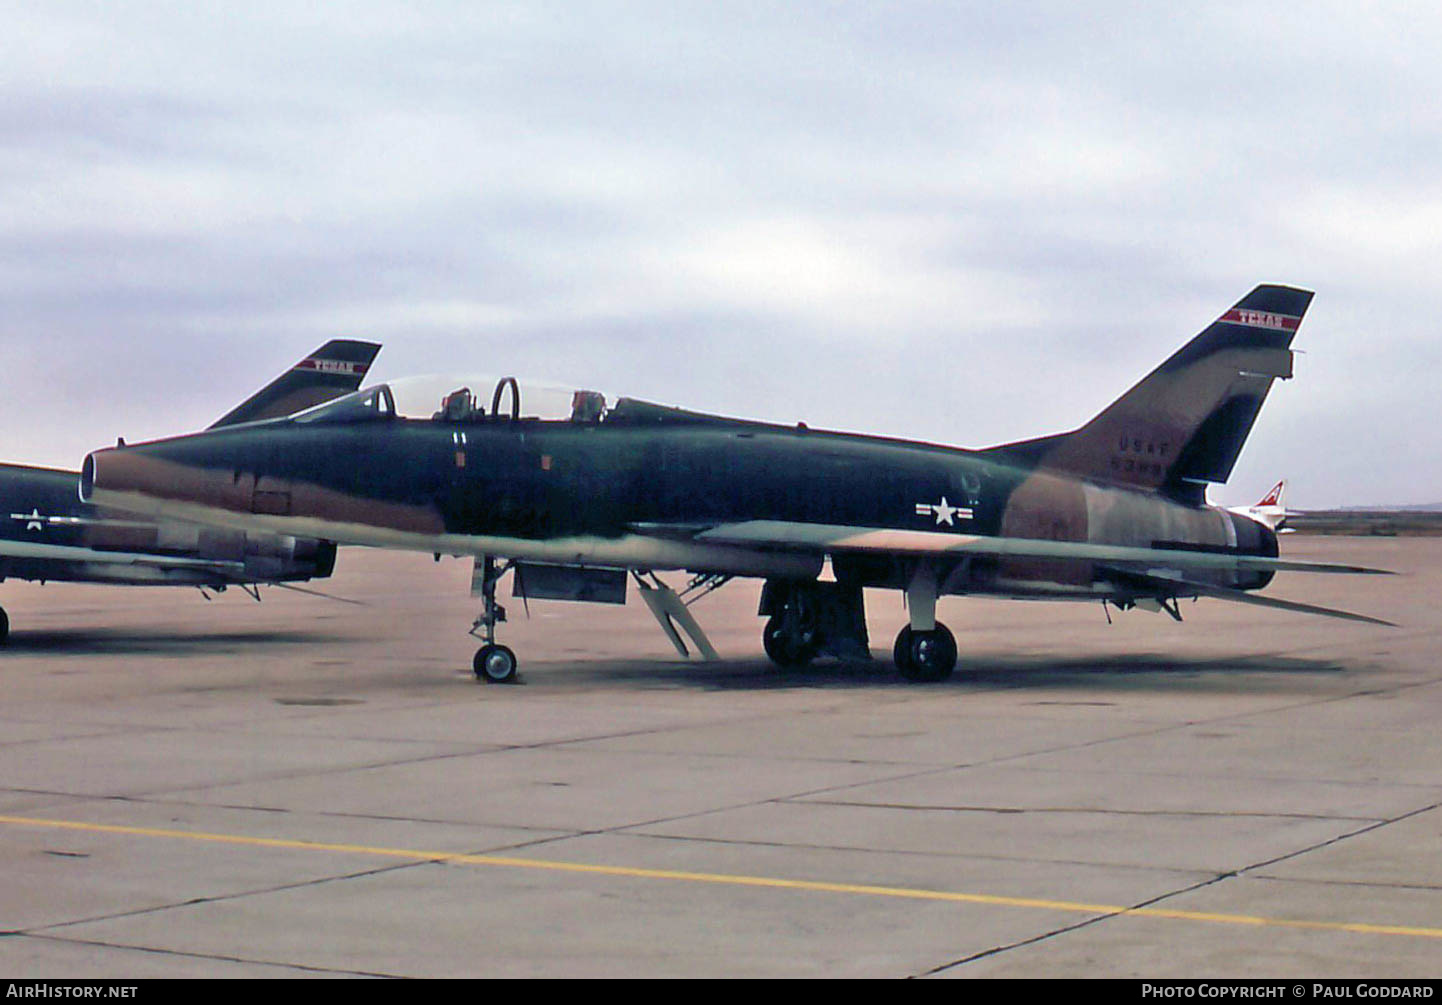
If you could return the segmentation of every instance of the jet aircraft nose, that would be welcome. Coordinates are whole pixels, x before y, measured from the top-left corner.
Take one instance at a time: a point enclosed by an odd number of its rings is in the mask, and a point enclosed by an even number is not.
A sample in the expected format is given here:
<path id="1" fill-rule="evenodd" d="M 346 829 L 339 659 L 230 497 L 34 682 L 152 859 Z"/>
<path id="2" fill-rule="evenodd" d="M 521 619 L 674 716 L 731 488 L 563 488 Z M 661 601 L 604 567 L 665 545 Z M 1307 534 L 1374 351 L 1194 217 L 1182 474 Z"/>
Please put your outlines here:
<path id="1" fill-rule="evenodd" d="M 395 492 L 393 474 L 403 469 L 412 441 L 403 442 L 387 455 L 369 439 L 358 441 L 349 425 L 303 424 L 295 426 L 238 427 L 94 451 L 83 462 L 79 488 L 82 500 L 127 512 L 244 529 L 290 533 L 304 529 L 305 535 L 338 539 L 361 526 L 434 536 L 445 531 L 444 515 L 431 494 Z M 372 534 L 355 543 L 371 543 Z"/>
<path id="2" fill-rule="evenodd" d="M 125 453 L 119 448 L 107 448 L 95 451 L 86 456 L 82 467 L 79 490 L 81 501 L 88 503 L 97 503 L 97 490 L 106 492 L 133 489 L 144 482 L 143 477 L 139 477 L 144 467 L 143 461 L 137 465 L 135 455 Z"/>
<path id="3" fill-rule="evenodd" d="M 249 508 L 252 485 L 242 483 L 226 465 L 202 465 L 179 450 L 166 450 L 164 442 L 151 445 L 108 448 L 95 451 L 86 457 L 82 467 L 79 490 L 82 501 L 148 514 L 175 513 L 177 505 L 212 510 L 245 510 Z"/>
<path id="4" fill-rule="evenodd" d="M 95 454 L 91 453 L 87 455 L 83 463 L 79 488 L 79 495 L 82 501 L 89 503 L 92 499 L 96 461 Z"/>

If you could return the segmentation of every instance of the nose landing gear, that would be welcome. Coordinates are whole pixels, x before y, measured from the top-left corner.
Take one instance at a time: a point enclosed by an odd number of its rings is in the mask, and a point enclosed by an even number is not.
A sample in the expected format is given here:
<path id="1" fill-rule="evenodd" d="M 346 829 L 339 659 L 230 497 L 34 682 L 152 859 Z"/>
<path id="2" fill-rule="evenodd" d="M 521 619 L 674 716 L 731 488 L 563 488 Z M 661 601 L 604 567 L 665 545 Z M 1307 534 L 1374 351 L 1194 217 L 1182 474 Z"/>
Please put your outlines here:
<path id="1" fill-rule="evenodd" d="M 505 646 L 493 643 L 487 643 L 478 650 L 473 659 L 473 671 L 478 680 L 483 680 L 489 683 L 509 683 L 514 681 L 517 668 L 517 660 L 512 650 Z"/>
<path id="2" fill-rule="evenodd" d="M 489 555 L 477 557 L 473 574 L 472 592 L 482 597 L 482 611 L 473 624 L 470 633 L 484 642 L 473 658 L 473 671 L 477 679 L 490 683 L 514 683 L 518 666 L 516 656 L 511 649 L 495 642 L 495 626 L 506 621 L 506 611 L 496 600 L 496 587 L 499 581 L 511 568 L 511 563 L 498 567 L 495 558 Z"/>

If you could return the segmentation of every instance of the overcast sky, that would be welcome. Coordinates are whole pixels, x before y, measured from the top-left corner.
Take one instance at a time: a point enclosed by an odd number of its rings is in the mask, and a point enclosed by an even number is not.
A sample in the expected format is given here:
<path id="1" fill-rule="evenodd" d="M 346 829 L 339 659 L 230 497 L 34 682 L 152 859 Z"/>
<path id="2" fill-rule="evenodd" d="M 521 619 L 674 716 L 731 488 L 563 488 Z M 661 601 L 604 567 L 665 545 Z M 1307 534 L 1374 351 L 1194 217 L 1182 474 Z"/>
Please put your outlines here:
<path id="1" fill-rule="evenodd" d="M 74 467 L 91 447 L 200 428 L 330 336 L 384 341 L 377 378 L 457 369 L 578 383 L 707 410 L 976 446 L 1075 428 L 1262 280 L 1318 291 L 1298 338 L 1297 379 L 1277 385 L 1221 501 L 1247 503 L 1287 476 L 1292 506 L 1442 502 L 1438 319 L 1442 218 L 1442 18 L 1431 5 L 1224 4 L 1078 3 L 543 3 L 167 4 L 9 0 L 0 40 L 0 416 L 2 459 Z"/>

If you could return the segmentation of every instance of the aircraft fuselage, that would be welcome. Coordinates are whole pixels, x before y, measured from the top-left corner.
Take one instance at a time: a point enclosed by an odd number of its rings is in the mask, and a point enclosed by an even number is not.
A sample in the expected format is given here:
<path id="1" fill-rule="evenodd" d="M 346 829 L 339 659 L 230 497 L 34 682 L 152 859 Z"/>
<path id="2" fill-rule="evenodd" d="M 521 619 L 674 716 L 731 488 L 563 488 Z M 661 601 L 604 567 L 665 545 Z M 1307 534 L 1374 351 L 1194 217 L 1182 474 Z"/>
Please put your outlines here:
<path id="1" fill-rule="evenodd" d="M 189 585 L 221 588 L 236 581 L 234 574 L 244 575 L 243 581 L 292 581 L 328 576 L 334 566 L 334 546 L 316 541 L 296 541 L 287 536 L 248 534 L 241 530 L 208 527 L 114 511 L 82 502 L 78 494 L 79 472 L 0 463 L 0 539 L 9 545 L 0 556 L 0 577 L 49 582 L 82 582 L 133 585 Z M 224 576 L 205 563 L 232 568 L 234 573 Z M 115 562 L 117 553 L 137 556 L 134 562 Z"/>
<path id="2" fill-rule="evenodd" d="M 689 537 L 688 529 L 737 521 L 760 520 L 1152 547 L 1175 546 L 1275 557 L 1276 540 L 1263 526 L 1219 508 L 1187 505 L 1158 495 L 998 463 L 982 453 L 904 441 L 726 420 L 626 419 L 620 410 L 601 424 L 487 417 L 470 423 L 392 418 L 350 424 L 285 421 L 99 453 L 87 466 L 87 477 L 102 486 L 94 498 L 144 510 L 353 543 L 603 566 L 811 578 L 821 564 L 815 556 L 710 544 Z M 1008 558 L 974 560 L 948 572 L 944 592 L 1096 596 L 1101 590 L 1087 562 Z M 836 559 L 837 577 L 862 585 L 900 585 L 905 571 L 889 557 Z M 1208 574 L 1219 585 L 1249 590 L 1265 585 L 1270 573 L 1227 570 Z M 158 481 L 167 484 L 167 503 L 127 492 Z"/>

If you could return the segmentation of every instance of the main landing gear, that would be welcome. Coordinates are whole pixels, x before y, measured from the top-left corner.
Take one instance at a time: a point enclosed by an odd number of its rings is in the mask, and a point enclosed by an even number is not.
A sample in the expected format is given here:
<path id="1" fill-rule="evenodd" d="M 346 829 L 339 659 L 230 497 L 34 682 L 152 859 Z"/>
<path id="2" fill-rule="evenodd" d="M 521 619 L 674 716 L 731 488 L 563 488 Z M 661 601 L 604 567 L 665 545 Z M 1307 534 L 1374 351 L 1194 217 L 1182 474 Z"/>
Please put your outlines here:
<path id="1" fill-rule="evenodd" d="M 482 597 L 482 611 L 469 632 L 485 642 L 473 657 L 473 671 L 477 679 L 490 683 L 510 683 L 515 680 L 518 664 L 514 653 L 509 647 L 495 643 L 495 626 L 506 621 L 506 611 L 496 600 L 496 585 L 510 568 L 509 564 L 499 567 L 492 556 L 484 556 L 477 559 L 473 576 L 472 591 Z"/>
<path id="2" fill-rule="evenodd" d="M 950 677 L 955 667 L 958 653 L 955 638 L 947 627 L 935 619 L 936 602 L 939 593 L 936 569 L 922 563 L 913 571 L 906 592 L 910 623 L 899 632 L 893 648 L 893 657 L 898 670 L 907 680 L 915 682 L 939 682 Z"/>
<path id="3" fill-rule="evenodd" d="M 797 589 L 780 604 L 765 624 L 762 635 L 763 647 L 770 660 L 781 668 L 805 667 L 815 658 L 819 650 L 815 605 L 806 593 Z"/>
<path id="4" fill-rule="evenodd" d="M 936 682 L 947 679 L 953 672 L 958 656 L 957 644 L 953 635 L 944 624 L 935 621 L 934 628 L 928 631 L 917 631 L 909 625 L 899 631 L 893 649 L 894 661 L 900 673 L 908 680 L 915 682 Z"/>
<path id="5" fill-rule="evenodd" d="M 832 582 L 769 580 L 763 590 L 758 613 L 768 618 L 762 633 L 763 648 L 772 662 L 783 669 L 804 667 L 816 658 L 829 656 L 846 661 L 867 661 L 870 657 L 861 587 Z"/>
<path id="6" fill-rule="evenodd" d="M 772 662 L 783 669 L 804 667 L 819 656 L 830 656 L 845 660 L 870 660 L 861 587 L 839 583 L 770 580 L 763 590 L 759 613 L 768 618 L 762 633 L 763 648 Z M 928 567 L 919 567 L 911 576 L 906 589 L 911 622 L 898 633 L 892 654 L 901 675 L 912 682 L 937 682 L 947 679 L 953 672 L 959 655 L 955 638 L 948 628 L 934 619 L 938 589 L 935 573 Z"/>

